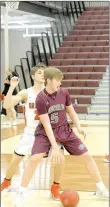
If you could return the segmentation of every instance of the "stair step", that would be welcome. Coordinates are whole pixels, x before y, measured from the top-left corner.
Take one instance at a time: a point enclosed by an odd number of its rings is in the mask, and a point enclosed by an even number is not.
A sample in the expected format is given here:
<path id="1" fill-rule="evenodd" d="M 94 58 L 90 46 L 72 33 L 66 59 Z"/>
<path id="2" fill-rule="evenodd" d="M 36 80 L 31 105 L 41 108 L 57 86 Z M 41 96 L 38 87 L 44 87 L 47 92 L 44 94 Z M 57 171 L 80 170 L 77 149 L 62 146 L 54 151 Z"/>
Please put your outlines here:
<path id="1" fill-rule="evenodd" d="M 101 82 L 106 83 L 110 82 L 108 81 L 110 80 L 103 80 L 102 78 Z"/>
<path id="2" fill-rule="evenodd" d="M 108 85 L 104 84 L 106 85 L 103 85 L 103 89 L 107 89 L 109 87 L 109 83 Z M 101 85 L 101 87 L 102 87 L 102 86 Z"/>
<path id="3" fill-rule="evenodd" d="M 81 32 L 85 30 L 78 29 L 75 29 L 75 31 Z M 93 32 L 93 30 L 89 29 L 85 31 Z M 103 29 L 103 31 L 108 31 L 109 33 L 109 29 Z M 95 29 L 95 31 L 100 31 L 102 29 Z M 73 31 L 72 30 L 72 32 L 73 32 Z"/>
<path id="4" fill-rule="evenodd" d="M 108 115 L 109 111 L 110 110 L 103 110 L 103 108 L 99 110 L 97 110 L 95 109 L 90 111 L 89 113 L 99 114 L 103 114 L 102 113 L 104 114 L 107 113 Z"/>
<path id="5" fill-rule="evenodd" d="M 109 92 L 104 92 L 106 91 L 102 92 L 104 91 L 100 92 L 102 91 L 98 91 L 94 94 L 97 96 L 98 95 L 102 95 L 104 97 L 105 96 L 109 96 Z"/>
<path id="6" fill-rule="evenodd" d="M 100 87 L 104 85 L 109 85 L 109 80 L 104 81 L 106 80 L 100 80 Z"/>
<path id="7" fill-rule="evenodd" d="M 109 113 L 106 113 L 102 114 L 104 113 L 100 113 L 98 114 L 99 113 L 96 114 L 92 113 L 88 113 L 90 114 L 84 116 L 84 114 L 83 117 L 85 117 L 86 120 L 99 120 L 99 121 L 103 120 L 107 120 L 108 122 L 109 118 Z M 79 115 L 79 117 L 80 117 L 80 116 Z M 81 118 L 82 118 L 82 117 L 81 116 Z M 84 118 L 83 119 L 84 121 Z"/>
<path id="8" fill-rule="evenodd" d="M 96 94 L 98 95 L 94 96 L 94 100 L 96 98 L 100 99 L 98 98 L 109 98 L 109 95 L 104 94 L 106 95 L 103 94 L 103 97 L 101 94 Z"/>
<path id="9" fill-rule="evenodd" d="M 104 87 L 102 86 L 109 87 L 109 82 L 103 82 L 105 83 L 100 83 L 100 86 L 98 87 Z"/>
<path id="10" fill-rule="evenodd" d="M 105 91 L 103 92 L 109 91 L 109 90 L 101 88 L 98 88 L 97 92 L 100 91 L 98 92 Z"/>
<path id="11" fill-rule="evenodd" d="M 94 112 L 92 113 L 109 113 L 109 107 L 108 106 L 104 106 L 103 104 L 103 106 L 97 105 L 93 105 L 91 109 L 87 111 L 91 112 L 90 113 Z"/>
<path id="12" fill-rule="evenodd" d="M 109 80 L 109 76 L 107 76 L 109 75 L 105 76 L 104 75 L 103 80 Z"/>
<path id="13" fill-rule="evenodd" d="M 97 105 L 93 105 L 92 108 L 101 109 L 108 109 L 109 108 L 108 105 L 105 105 L 101 104 L 103 105 L 99 104 Z"/>
<path id="14" fill-rule="evenodd" d="M 63 74 L 103 74 L 105 72 L 63 72 Z M 104 80 L 106 80 L 105 78 Z"/>
<path id="15" fill-rule="evenodd" d="M 95 96 L 94 95 L 93 100 L 97 100 L 98 98 L 98 100 L 102 99 L 106 100 L 107 98 L 109 101 L 109 95 L 107 96 Z"/>
<path id="16" fill-rule="evenodd" d="M 94 100 L 92 101 L 92 105 L 99 104 L 103 104 L 108 105 L 109 104 L 109 100 L 105 100 L 102 99 L 98 100 Z"/>
<path id="17" fill-rule="evenodd" d="M 100 90 L 102 89 L 96 91 L 96 95 L 100 94 L 101 95 L 102 93 L 102 96 L 108 95 L 109 97 L 109 92 L 105 87 L 105 91 L 104 89 Z"/>

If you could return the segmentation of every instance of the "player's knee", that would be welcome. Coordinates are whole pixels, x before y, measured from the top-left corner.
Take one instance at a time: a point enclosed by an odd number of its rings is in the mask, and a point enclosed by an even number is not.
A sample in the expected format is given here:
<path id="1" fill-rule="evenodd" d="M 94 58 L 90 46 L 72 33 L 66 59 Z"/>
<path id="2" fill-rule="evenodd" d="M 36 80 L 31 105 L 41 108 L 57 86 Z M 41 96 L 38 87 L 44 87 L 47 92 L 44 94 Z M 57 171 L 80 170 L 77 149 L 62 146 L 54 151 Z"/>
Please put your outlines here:
<path id="1" fill-rule="evenodd" d="M 36 155 L 32 155 L 31 158 L 31 162 L 33 162 L 33 163 L 38 161 L 42 159 L 43 158 L 43 154 L 34 154 Z"/>
<path id="2" fill-rule="evenodd" d="M 80 156 L 82 157 L 84 161 L 88 162 L 92 161 L 93 158 L 92 157 L 89 153 L 90 152 L 87 152 L 82 155 Z"/>

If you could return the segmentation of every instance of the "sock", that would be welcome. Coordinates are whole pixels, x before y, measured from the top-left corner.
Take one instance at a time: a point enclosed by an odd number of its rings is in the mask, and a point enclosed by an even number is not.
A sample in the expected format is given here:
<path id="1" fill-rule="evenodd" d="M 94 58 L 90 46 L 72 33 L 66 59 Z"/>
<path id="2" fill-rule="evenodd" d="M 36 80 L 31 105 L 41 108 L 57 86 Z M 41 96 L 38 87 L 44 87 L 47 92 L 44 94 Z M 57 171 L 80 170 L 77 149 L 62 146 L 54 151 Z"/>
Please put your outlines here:
<path id="1" fill-rule="evenodd" d="M 28 189 L 26 187 L 22 187 L 22 185 L 19 189 L 19 192 L 24 192 Z"/>
<path id="2" fill-rule="evenodd" d="M 5 180 L 10 181 L 12 180 L 10 179 L 4 178 Z"/>
<path id="3" fill-rule="evenodd" d="M 60 183 L 52 182 L 55 184 L 59 184 Z"/>
<path id="4" fill-rule="evenodd" d="M 103 190 L 105 187 L 104 183 L 101 181 L 99 182 L 97 182 L 96 185 L 98 189 Z"/>

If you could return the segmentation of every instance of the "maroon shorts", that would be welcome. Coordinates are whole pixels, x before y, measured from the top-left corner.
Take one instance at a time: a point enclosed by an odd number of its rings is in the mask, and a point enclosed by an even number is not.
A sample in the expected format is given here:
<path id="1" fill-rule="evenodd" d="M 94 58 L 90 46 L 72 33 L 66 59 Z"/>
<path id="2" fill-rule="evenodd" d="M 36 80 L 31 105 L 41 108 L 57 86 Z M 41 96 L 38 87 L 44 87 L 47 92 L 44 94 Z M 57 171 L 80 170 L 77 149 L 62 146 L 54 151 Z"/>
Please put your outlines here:
<path id="1" fill-rule="evenodd" d="M 87 152 L 88 151 L 86 147 L 80 139 L 80 138 L 76 136 L 76 135 L 70 127 L 69 124 L 68 125 L 57 127 L 59 128 L 53 129 L 53 131 L 57 142 L 62 144 L 66 150 L 71 154 L 69 155 L 81 155 Z M 38 154 L 41 153 L 46 153 L 48 156 L 49 151 L 51 147 L 50 141 L 49 140 L 44 130 L 43 129 L 40 133 L 36 134 L 34 144 L 32 150 L 32 155 Z"/>

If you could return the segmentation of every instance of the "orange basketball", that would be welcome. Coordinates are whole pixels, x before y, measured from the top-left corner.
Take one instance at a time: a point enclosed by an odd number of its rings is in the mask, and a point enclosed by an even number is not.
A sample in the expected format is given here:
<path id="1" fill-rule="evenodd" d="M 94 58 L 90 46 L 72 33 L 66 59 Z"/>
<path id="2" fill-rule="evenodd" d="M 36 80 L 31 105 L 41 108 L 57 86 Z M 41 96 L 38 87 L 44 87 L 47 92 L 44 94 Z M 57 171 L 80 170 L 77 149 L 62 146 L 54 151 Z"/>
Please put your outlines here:
<path id="1" fill-rule="evenodd" d="M 61 202 L 62 203 L 64 207 L 76 207 L 79 202 L 79 198 L 80 200 L 79 195 L 75 190 L 66 190 L 61 194 L 60 198 Z"/>

